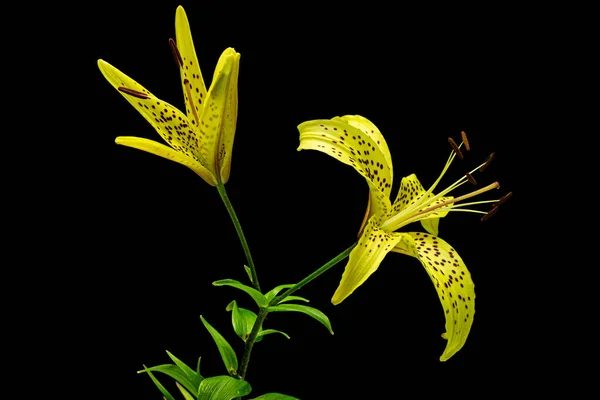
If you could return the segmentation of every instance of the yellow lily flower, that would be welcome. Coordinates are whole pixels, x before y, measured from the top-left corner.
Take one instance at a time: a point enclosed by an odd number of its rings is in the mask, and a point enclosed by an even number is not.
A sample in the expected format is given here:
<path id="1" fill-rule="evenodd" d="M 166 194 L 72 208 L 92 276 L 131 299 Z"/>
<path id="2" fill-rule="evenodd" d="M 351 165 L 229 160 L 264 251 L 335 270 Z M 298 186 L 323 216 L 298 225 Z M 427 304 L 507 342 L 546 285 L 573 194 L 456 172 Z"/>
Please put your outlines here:
<path id="1" fill-rule="evenodd" d="M 187 17 L 183 8 L 178 6 L 175 19 L 176 41 L 170 39 L 169 41 L 175 60 L 179 66 L 186 107 L 186 115 L 171 104 L 157 98 L 141 85 L 105 61 L 98 59 L 98 66 L 104 76 L 144 117 L 170 146 L 144 138 L 124 136 L 116 137 L 115 143 L 142 150 L 179 163 L 190 168 L 212 186 L 225 183 L 229 180 L 233 141 L 236 129 L 238 94 L 238 76 L 240 55 L 232 48 L 227 48 L 219 58 L 210 87 L 207 91 L 198 63 Z"/>
<path id="2" fill-rule="evenodd" d="M 446 331 L 442 336 L 448 341 L 440 360 L 445 362 L 463 347 L 473 323 L 475 294 L 473 280 L 463 261 L 452 247 L 437 236 L 439 218 L 444 217 L 451 211 L 465 211 L 485 214 L 483 220 L 495 213 L 497 207 L 509 197 L 510 193 L 501 199 L 457 204 L 463 200 L 499 187 L 497 182 L 468 194 L 454 198 L 447 195 L 453 190 L 467 182 L 476 183 L 471 174 L 478 170 L 487 168 L 491 158 L 436 195 L 432 193 L 456 156 L 463 157 L 460 146 L 470 147 L 463 131 L 463 143 L 459 146 L 451 139 L 452 151 L 440 175 L 427 192 L 414 174 L 403 178 L 395 201 L 391 204 L 390 197 L 393 175 L 392 159 L 387 145 L 379 129 L 368 119 L 355 115 L 347 115 L 329 120 L 313 120 L 299 124 L 300 140 L 298 150 L 311 149 L 323 152 L 354 168 L 366 179 L 370 190 L 367 211 L 360 230 L 358 244 L 351 253 L 340 283 L 332 299 L 332 303 L 337 305 L 350 295 L 377 269 L 386 255 L 391 251 L 413 256 L 420 261 L 434 284 L 445 313 Z M 401 228 L 419 220 L 428 233 L 416 232 L 396 232 Z M 482 203 L 494 203 L 495 207 L 488 213 L 462 207 Z"/>

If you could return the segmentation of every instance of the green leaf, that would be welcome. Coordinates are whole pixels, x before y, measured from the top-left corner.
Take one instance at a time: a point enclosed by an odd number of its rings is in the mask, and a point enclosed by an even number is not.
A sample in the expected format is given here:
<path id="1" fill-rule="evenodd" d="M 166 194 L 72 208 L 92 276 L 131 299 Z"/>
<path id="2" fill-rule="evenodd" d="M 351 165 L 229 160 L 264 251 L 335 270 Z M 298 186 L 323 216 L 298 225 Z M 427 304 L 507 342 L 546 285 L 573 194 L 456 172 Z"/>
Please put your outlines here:
<path id="1" fill-rule="evenodd" d="M 194 386 L 192 390 L 188 388 L 192 393 L 196 393 L 200 383 L 204 378 L 198 373 L 192 369 L 168 351 L 167 352 L 168 356 L 172 359 L 175 364 L 182 370 L 189 379 Z"/>
<path id="2" fill-rule="evenodd" d="M 183 385 L 187 389 L 192 392 L 196 392 L 199 385 L 195 385 L 194 381 L 191 380 L 177 365 L 169 364 L 160 365 L 148 368 L 144 366 L 145 370 L 138 371 L 138 373 L 151 372 L 160 372 L 167 375 Z"/>
<path id="3" fill-rule="evenodd" d="M 288 339 L 290 339 L 290 336 L 283 332 L 278 330 L 270 329 L 265 329 L 267 330 L 263 330 L 258 333 L 257 338 L 258 340 L 258 338 L 269 334 L 278 333 L 284 336 Z"/>
<path id="4" fill-rule="evenodd" d="M 237 307 L 236 301 L 234 300 L 227 306 L 226 311 L 232 311 L 232 322 L 235 333 L 245 342 L 250 334 L 256 320 L 257 315 L 253 312 L 244 308 Z"/>
<path id="5" fill-rule="evenodd" d="M 176 382 L 177 387 L 183 395 L 185 399 L 186 400 L 195 400 L 195 397 L 194 397 L 178 383 Z"/>
<path id="6" fill-rule="evenodd" d="M 286 302 L 298 300 L 300 301 L 309 302 L 309 300 L 305 298 L 297 296 L 292 296 L 289 296 L 280 301 L 279 304 Z"/>
<path id="7" fill-rule="evenodd" d="M 233 374 L 237 372 L 238 366 L 238 360 L 234 350 L 231 346 L 221 334 L 215 329 L 201 316 L 200 317 L 204 325 L 211 335 L 216 344 L 218 348 L 228 373 Z M 205 378 L 201 383 L 205 381 Z"/>
<path id="8" fill-rule="evenodd" d="M 288 311 L 301 312 L 312 317 L 324 325 L 329 331 L 332 335 L 334 334 L 332 330 L 330 322 L 327 316 L 316 308 L 311 307 L 303 305 L 295 304 L 283 304 L 275 306 L 266 308 L 268 312 L 284 312 Z"/>
<path id="9" fill-rule="evenodd" d="M 150 377 L 159 390 L 167 400 L 175 400 L 175 399 L 154 376 L 150 370 L 144 366 L 144 370 Z"/>
<path id="10" fill-rule="evenodd" d="M 257 290 L 249 286 L 245 285 L 238 281 L 231 279 L 226 279 L 213 282 L 213 286 L 229 286 L 237 288 L 245 292 L 251 296 L 259 307 L 263 308 L 268 306 L 268 302 L 265 296 Z"/>
<path id="11" fill-rule="evenodd" d="M 291 396 L 290 396 L 278 393 L 267 393 L 269 394 L 265 394 L 250 400 L 300 400 Z"/>
<path id="12" fill-rule="evenodd" d="M 251 392 L 251 387 L 249 383 L 243 380 L 237 379 L 227 376 L 216 376 L 214 377 L 206 378 L 201 382 L 197 399 L 200 400 L 228 400 L 247 395 Z"/>
<path id="13" fill-rule="evenodd" d="M 244 265 L 244 267 L 251 283 L 254 284 L 252 276 L 252 274 L 251 270 L 248 266 Z"/>
<path id="14" fill-rule="evenodd" d="M 281 290 L 290 288 L 296 285 L 294 284 L 284 284 L 276 287 L 271 290 L 265 294 L 265 296 L 269 302 L 278 294 Z"/>

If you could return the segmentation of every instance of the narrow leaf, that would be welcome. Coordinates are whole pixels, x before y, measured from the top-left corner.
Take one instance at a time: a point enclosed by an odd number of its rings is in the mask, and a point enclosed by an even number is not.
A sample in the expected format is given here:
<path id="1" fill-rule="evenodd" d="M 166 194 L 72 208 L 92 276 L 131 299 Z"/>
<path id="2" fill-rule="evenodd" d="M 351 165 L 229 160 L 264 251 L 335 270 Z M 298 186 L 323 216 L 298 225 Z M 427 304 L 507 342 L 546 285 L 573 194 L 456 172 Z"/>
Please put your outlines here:
<path id="1" fill-rule="evenodd" d="M 296 285 L 294 284 L 283 284 L 274 288 L 265 294 L 265 296 L 269 302 L 278 294 L 281 290 L 290 288 Z"/>
<path id="2" fill-rule="evenodd" d="M 237 379 L 227 376 L 216 376 L 214 377 L 206 378 L 201 382 L 197 399 L 200 400 L 228 400 L 247 395 L 251 392 L 251 387 L 249 383 L 243 380 Z"/>
<path id="3" fill-rule="evenodd" d="M 293 301 L 300 301 L 309 302 L 309 300 L 305 298 L 299 296 L 295 296 L 291 295 L 293 296 L 289 296 L 280 301 L 279 304 L 286 302 Z"/>
<path id="4" fill-rule="evenodd" d="M 154 376 L 150 370 L 144 366 L 145 371 L 150 377 L 159 390 L 167 400 L 175 400 L 175 399 Z"/>
<path id="5" fill-rule="evenodd" d="M 268 302 L 265 296 L 257 290 L 249 286 L 245 285 L 238 281 L 231 279 L 226 279 L 213 282 L 213 286 L 229 286 L 234 287 L 243 291 L 250 295 L 254 300 L 258 306 L 263 308 L 268 306 Z"/>
<path id="6" fill-rule="evenodd" d="M 269 394 L 265 394 L 250 400 L 298 400 L 300 399 L 294 397 L 278 393 L 267 393 Z"/>
<path id="7" fill-rule="evenodd" d="M 186 400 L 195 400 L 195 397 L 194 397 L 178 383 L 176 381 L 176 384 L 178 388 L 183 395 L 185 399 Z"/>
<path id="8" fill-rule="evenodd" d="M 270 329 L 265 329 L 267 330 L 260 331 L 257 336 L 257 338 L 260 337 L 264 336 L 269 334 L 278 333 L 284 336 L 288 339 L 290 339 L 290 336 L 283 332 L 278 330 Z"/>
<path id="9" fill-rule="evenodd" d="M 303 305 L 295 304 L 283 304 L 267 308 L 268 312 L 284 312 L 288 311 L 301 312 L 312 317 L 324 325 L 329 331 L 333 336 L 333 333 L 330 322 L 327 316 L 316 308 L 311 307 Z"/>
<path id="10" fill-rule="evenodd" d="M 244 267 L 251 283 L 254 284 L 252 277 L 251 269 L 248 266 L 244 265 Z"/>
<path id="11" fill-rule="evenodd" d="M 257 315 L 253 312 L 244 308 L 240 308 L 234 300 L 228 305 L 227 310 L 232 312 L 232 324 L 235 332 L 245 343 L 253 327 L 255 320 L 256 322 Z"/>
<path id="12" fill-rule="evenodd" d="M 187 389 L 193 392 L 196 392 L 199 385 L 195 385 L 195 384 L 177 365 L 169 364 L 162 365 L 156 366 L 148 368 L 146 366 L 145 369 L 141 371 L 138 371 L 138 373 L 151 372 L 160 372 L 167 375 L 183 385 Z"/>
<path id="13" fill-rule="evenodd" d="M 237 372 L 238 367 L 238 360 L 234 350 L 231 346 L 221 334 L 215 329 L 201 316 L 200 317 L 204 325 L 211 335 L 216 344 L 218 348 L 228 373 L 232 374 Z M 206 379 L 202 381 L 203 383 Z"/>
<path id="14" fill-rule="evenodd" d="M 194 384 L 194 389 L 190 392 L 196 393 L 200 383 L 203 378 L 202 376 L 180 360 L 171 353 L 167 351 L 168 356 L 172 359 L 175 364 L 186 374 L 190 381 Z"/>

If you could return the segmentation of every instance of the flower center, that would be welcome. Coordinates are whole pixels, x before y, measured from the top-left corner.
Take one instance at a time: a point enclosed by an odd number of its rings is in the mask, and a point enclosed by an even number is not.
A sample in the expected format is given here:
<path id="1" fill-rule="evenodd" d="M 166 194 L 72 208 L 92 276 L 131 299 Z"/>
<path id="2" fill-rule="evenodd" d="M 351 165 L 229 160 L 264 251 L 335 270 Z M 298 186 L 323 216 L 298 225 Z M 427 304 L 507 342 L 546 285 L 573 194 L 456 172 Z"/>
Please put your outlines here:
<path id="1" fill-rule="evenodd" d="M 454 198 L 444 199 L 450 192 L 468 182 L 473 185 L 478 185 L 472 174 L 477 171 L 482 172 L 488 167 L 494 157 L 494 152 L 482 163 L 436 195 L 433 195 L 433 191 L 445 174 L 455 157 L 463 160 L 464 156 L 460 148 L 464 145 L 466 150 L 470 152 L 470 145 L 465 132 L 461 132 L 462 140 L 459 146 L 451 137 L 447 140 L 453 149 L 441 173 L 431 187 L 412 204 L 388 219 L 381 225 L 381 229 L 390 232 L 414 222 L 429 218 L 439 217 L 441 213 L 456 211 L 477 213 L 484 214 L 480 221 L 485 221 L 497 212 L 498 207 L 512 196 L 512 191 L 497 200 L 488 200 L 456 204 L 463 201 L 500 187 L 499 182 L 494 182 L 484 187 Z M 493 202 L 493 208 L 489 211 L 482 211 L 465 208 L 465 207 Z"/>

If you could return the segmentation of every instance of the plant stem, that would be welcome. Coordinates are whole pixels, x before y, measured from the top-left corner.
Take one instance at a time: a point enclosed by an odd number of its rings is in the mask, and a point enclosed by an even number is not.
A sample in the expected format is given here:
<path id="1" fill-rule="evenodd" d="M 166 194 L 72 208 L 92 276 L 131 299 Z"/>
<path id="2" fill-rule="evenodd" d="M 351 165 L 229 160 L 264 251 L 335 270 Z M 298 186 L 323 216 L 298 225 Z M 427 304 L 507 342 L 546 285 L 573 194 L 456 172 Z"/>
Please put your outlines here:
<path id="1" fill-rule="evenodd" d="M 292 294 L 328 270 L 342 260 L 347 257 L 356 245 L 357 241 L 348 248 L 314 272 L 295 285 L 279 296 L 275 297 L 269 304 L 272 305 L 276 305 L 288 296 Z"/>
<path id="2" fill-rule="evenodd" d="M 251 332 L 246 342 L 240 368 L 238 373 L 241 377 L 241 379 L 245 379 L 246 374 L 253 346 L 255 342 L 257 336 L 261 328 L 262 324 L 266 317 L 268 313 L 267 309 L 261 307 L 260 309 Z"/>
<path id="3" fill-rule="evenodd" d="M 252 257 L 246 240 L 241 226 L 234 209 L 229 199 L 224 184 L 218 184 L 217 188 L 222 200 L 224 203 L 231 218 L 238 235 L 240 241 L 247 259 L 248 265 L 250 269 L 251 273 L 251 278 L 254 288 L 260 292 L 261 291 L 256 271 Z"/>

